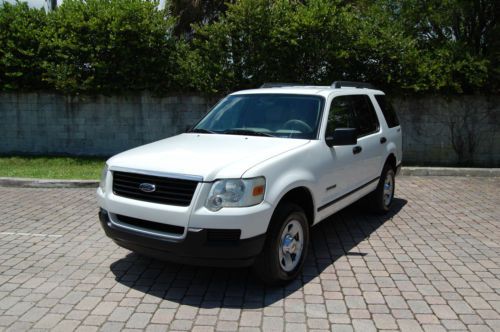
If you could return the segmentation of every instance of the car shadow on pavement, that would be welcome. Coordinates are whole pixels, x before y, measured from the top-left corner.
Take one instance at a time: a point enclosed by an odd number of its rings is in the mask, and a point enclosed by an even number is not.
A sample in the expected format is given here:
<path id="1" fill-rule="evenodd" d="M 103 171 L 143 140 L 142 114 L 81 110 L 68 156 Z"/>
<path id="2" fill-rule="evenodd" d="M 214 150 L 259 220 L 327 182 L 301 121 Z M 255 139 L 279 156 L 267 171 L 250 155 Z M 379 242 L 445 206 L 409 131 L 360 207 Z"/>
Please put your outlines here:
<path id="1" fill-rule="evenodd" d="M 321 277 L 322 291 L 336 291 L 338 286 L 334 278 L 334 263 L 345 257 L 350 259 L 369 257 L 371 253 L 358 245 L 385 223 L 393 218 L 407 204 L 407 200 L 395 198 L 390 212 L 385 215 L 374 215 L 364 210 L 361 204 L 354 204 L 328 218 L 313 228 L 311 232 L 311 244 L 302 276 L 282 287 L 266 287 L 255 278 L 250 268 L 231 269 L 227 268 L 196 267 L 160 261 L 131 253 L 111 264 L 110 268 L 117 282 L 140 293 L 162 299 L 167 307 L 169 300 L 173 305 L 180 304 L 209 309 L 214 308 L 231 308 L 252 309 L 263 308 L 286 298 L 309 284 L 319 283 Z"/>

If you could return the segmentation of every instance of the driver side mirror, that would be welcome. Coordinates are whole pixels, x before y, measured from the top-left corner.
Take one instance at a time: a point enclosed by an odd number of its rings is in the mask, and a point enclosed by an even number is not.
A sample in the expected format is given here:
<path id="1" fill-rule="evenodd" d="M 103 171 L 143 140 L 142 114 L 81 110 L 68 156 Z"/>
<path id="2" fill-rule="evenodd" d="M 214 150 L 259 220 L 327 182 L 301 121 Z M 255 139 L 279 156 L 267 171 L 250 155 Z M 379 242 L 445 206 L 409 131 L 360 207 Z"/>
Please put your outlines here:
<path id="1" fill-rule="evenodd" d="M 331 136 L 326 136 L 325 139 L 326 143 L 329 147 L 347 145 L 353 145 L 357 144 L 357 128 L 336 128 Z"/>

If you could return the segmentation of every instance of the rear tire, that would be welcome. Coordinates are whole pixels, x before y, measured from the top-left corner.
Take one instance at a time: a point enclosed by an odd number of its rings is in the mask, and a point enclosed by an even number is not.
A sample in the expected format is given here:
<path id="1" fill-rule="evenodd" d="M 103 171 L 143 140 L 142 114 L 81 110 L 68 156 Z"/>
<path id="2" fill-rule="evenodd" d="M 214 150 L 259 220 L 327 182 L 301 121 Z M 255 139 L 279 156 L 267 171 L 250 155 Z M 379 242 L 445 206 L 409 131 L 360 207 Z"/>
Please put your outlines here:
<path id="1" fill-rule="evenodd" d="M 255 275 L 267 285 L 280 285 L 296 278 L 300 273 L 303 267 L 305 259 L 307 255 L 309 242 L 309 227 L 306 216 L 303 209 L 295 204 L 286 202 L 279 205 L 272 217 L 263 251 L 257 258 L 253 267 Z"/>
<path id="2" fill-rule="evenodd" d="M 376 213 L 381 214 L 387 213 L 390 209 L 393 202 L 394 195 L 395 189 L 395 172 L 393 168 L 388 164 L 386 164 L 383 170 L 376 189 L 369 195 L 368 195 L 366 199 L 371 210 Z"/>

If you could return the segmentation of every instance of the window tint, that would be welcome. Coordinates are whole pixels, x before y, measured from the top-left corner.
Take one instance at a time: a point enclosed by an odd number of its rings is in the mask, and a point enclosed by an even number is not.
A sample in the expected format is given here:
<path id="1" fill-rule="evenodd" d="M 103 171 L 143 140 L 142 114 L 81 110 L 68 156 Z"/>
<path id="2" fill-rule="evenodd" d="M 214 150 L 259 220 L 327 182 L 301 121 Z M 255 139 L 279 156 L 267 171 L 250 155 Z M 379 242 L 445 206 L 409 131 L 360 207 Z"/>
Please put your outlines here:
<path id="1" fill-rule="evenodd" d="M 358 131 L 358 137 L 366 135 L 375 132 L 379 129 L 379 123 L 374 109 L 368 96 L 364 95 L 351 95 L 349 96 L 340 96 L 333 99 L 330 107 L 330 111 L 328 117 L 327 132 L 330 136 L 336 128 L 356 128 Z"/>
<path id="2" fill-rule="evenodd" d="M 285 138 L 312 139 L 317 138 L 317 134 L 324 104 L 324 98 L 312 95 L 280 94 L 257 94 L 230 95 L 217 104 L 193 129 L 205 130 L 221 134 L 232 134 L 236 131 L 249 132 L 259 133 L 265 135 Z"/>
<path id="3" fill-rule="evenodd" d="M 350 97 L 352 98 L 353 102 L 354 113 L 357 121 L 358 137 L 373 133 L 379 130 L 379 124 L 377 116 L 375 110 L 371 101 L 368 96 L 364 95 L 355 95 Z"/>
<path id="4" fill-rule="evenodd" d="M 329 116 L 328 114 L 327 133 L 331 135 L 336 128 L 356 128 L 356 126 L 353 115 L 351 101 L 347 96 L 341 96 L 333 99 L 330 107 Z"/>
<path id="5" fill-rule="evenodd" d="M 388 125 L 390 128 L 395 127 L 399 125 L 399 120 L 394 109 L 391 104 L 387 99 L 385 95 L 375 95 L 375 97 L 380 107 Z"/>

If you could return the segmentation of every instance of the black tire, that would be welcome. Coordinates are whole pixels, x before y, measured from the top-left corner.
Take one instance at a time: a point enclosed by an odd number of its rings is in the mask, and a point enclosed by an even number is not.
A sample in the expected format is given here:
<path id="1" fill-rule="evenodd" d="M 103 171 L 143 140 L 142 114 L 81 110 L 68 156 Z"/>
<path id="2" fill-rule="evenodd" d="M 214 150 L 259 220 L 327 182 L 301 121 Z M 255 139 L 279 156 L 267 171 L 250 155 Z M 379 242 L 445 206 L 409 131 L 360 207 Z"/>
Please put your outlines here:
<path id="1" fill-rule="evenodd" d="M 281 285 L 296 278 L 300 273 L 302 269 L 307 255 L 309 242 L 309 225 L 303 209 L 295 204 L 286 202 L 279 205 L 274 213 L 269 226 L 265 244 L 261 254 L 257 257 L 253 267 L 255 275 L 267 285 Z M 289 229 L 296 230 L 299 224 L 303 232 L 301 242 L 297 241 L 299 236 L 293 237 L 293 244 L 290 248 L 296 250 L 300 245 L 294 246 L 302 242 L 300 257 L 295 256 L 296 261 L 292 259 L 292 261 L 284 259 L 280 261 L 280 255 L 288 256 L 283 248 L 284 240 L 282 242 L 282 236 L 289 231 L 285 230 L 285 226 Z M 292 267 L 296 263 L 292 270 L 286 271 L 282 264 Z M 285 261 L 294 263 L 286 265 Z M 288 257 L 294 257 L 292 252 Z"/>
<path id="2" fill-rule="evenodd" d="M 366 198 L 369 208 L 374 212 L 380 214 L 384 214 L 390 211 L 393 202 L 395 189 L 395 172 L 393 168 L 388 164 L 386 164 L 382 172 L 376 189 L 370 194 Z M 386 190 L 386 185 L 389 180 L 390 187 L 391 188 L 387 187 L 388 193 Z"/>

